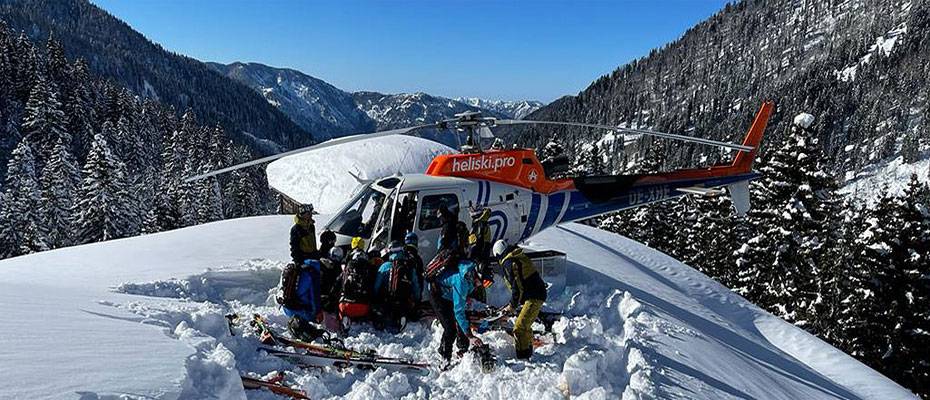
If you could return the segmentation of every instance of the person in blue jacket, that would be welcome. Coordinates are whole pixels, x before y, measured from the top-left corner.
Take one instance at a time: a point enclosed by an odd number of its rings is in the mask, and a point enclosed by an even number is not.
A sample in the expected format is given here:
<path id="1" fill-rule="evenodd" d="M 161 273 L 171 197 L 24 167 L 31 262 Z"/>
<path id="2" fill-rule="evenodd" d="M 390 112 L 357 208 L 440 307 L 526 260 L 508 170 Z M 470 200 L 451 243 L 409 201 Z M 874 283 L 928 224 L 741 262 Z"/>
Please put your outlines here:
<path id="1" fill-rule="evenodd" d="M 441 356 L 447 362 L 451 359 L 453 343 L 459 348 L 458 355 L 464 354 L 468 349 L 470 345 L 477 347 L 483 344 L 471 327 L 466 313 L 468 297 L 477 287 L 482 285 L 482 281 L 478 273 L 476 264 L 468 260 L 459 261 L 458 269 L 448 269 L 442 273 L 434 283 L 430 291 L 430 302 L 443 329 L 440 345 L 438 351 Z"/>
<path id="2" fill-rule="evenodd" d="M 284 314 L 289 317 L 288 330 L 294 338 L 304 341 L 311 341 L 322 335 L 323 331 L 310 324 L 311 320 L 318 322 L 322 320 L 321 290 L 320 286 L 321 276 L 321 265 L 318 260 L 307 259 L 300 268 L 297 277 L 295 289 L 292 296 L 294 300 L 287 302 L 282 306 Z"/>
<path id="3" fill-rule="evenodd" d="M 407 318 L 411 316 L 415 308 L 421 285 L 415 261 L 409 258 L 402 242 L 398 241 L 393 241 L 388 249 L 387 260 L 379 266 L 374 285 L 374 291 L 377 302 L 376 313 L 384 326 L 391 328 L 399 328 L 403 325 L 402 318 Z"/>

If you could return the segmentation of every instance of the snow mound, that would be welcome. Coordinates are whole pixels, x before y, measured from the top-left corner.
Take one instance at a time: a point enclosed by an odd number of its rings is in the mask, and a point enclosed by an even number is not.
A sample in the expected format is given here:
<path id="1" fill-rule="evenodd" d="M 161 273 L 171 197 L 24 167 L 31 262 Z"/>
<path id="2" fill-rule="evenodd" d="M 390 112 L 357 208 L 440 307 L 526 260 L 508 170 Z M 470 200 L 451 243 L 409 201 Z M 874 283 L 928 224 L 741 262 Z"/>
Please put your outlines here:
<path id="1" fill-rule="evenodd" d="M 336 213 L 360 183 L 354 177 L 364 180 L 372 180 L 398 173 L 423 173 L 436 155 L 452 152 L 453 149 L 440 143 L 413 136 L 386 136 L 359 141 L 307 152 L 283 158 L 269 164 L 266 168 L 269 185 L 276 190 L 301 203 L 311 203 L 320 213 Z"/>

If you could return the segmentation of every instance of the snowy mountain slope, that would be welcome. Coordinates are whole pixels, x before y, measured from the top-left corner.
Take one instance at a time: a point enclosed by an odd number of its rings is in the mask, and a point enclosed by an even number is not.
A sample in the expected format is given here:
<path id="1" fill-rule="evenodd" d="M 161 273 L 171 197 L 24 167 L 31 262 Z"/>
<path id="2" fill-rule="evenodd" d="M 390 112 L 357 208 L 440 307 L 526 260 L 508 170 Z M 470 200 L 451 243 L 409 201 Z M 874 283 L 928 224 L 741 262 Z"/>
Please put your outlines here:
<path id="1" fill-rule="evenodd" d="M 314 204 L 317 210 L 324 213 L 335 213 L 350 196 L 359 183 L 351 174 L 362 180 L 370 180 L 398 173 L 423 173 L 435 155 L 452 152 L 452 149 L 440 143 L 412 136 L 389 136 L 359 141 L 286 157 L 269 164 L 266 168 L 269 185 L 278 191 L 302 203 Z"/>
<path id="2" fill-rule="evenodd" d="M 481 111 L 491 116 L 507 118 L 507 116 L 491 110 L 486 110 L 447 98 L 420 93 L 385 94 L 374 92 L 363 92 L 355 92 L 353 96 L 359 108 L 366 113 L 369 117 L 378 122 L 378 129 L 392 129 L 450 118 L 456 114 L 468 111 Z"/>
<path id="3" fill-rule="evenodd" d="M 227 65 L 209 62 L 208 65 L 227 77 L 237 80 L 261 94 L 266 100 L 284 113 L 301 127 L 311 133 L 319 140 L 341 136 L 345 134 L 371 131 L 375 126 L 374 122 L 358 109 L 351 95 L 321 80 L 291 69 L 272 67 L 258 63 L 246 63 L 236 62 Z"/>
<path id="4" fill-rule="evenodd" d="M 497 112 L 506 115 L 510 118 L 515 119 L 521 119 L 545 105 L 544 103 L 532 100 L 509 101 L 495 100 L 488 100 L 477 98 L 470 98 L 460 97 L 455 100 L 472 106 Z"/>
<path id="5" fill-rule="evenodd" d="M 930 181 L 930 155 L 913 163 L 905 163 L 903 157 L 897 157 L 892 160 L 865 168 L 854 177 L 846 182 L 842 188 L 841 192 L 872 204 L 885 194 L 896 195 L 903 193 L 912 174 L 917 174 L 918 179 L 925 182 Z"/>
<path id="6" fill-rule="evenodd" d="M 351 371 L 341 373 L 300 370 L 289 376 L 318 397 L 391 398 L 414 392 L 415 396 L 458 397 L 560 398 L 565 392 L 585 397 L 664 398 L 910 398 L 903 388 L 800 330 L 769 315 L 694 270 L 633 241 L 589 227 L 571 224 L 541 233 L 529 245 L 567 251 L 570 267 L 565 293 L 551 293 L 549 303 L 571 315 L 555 325 L 559 344 L 540 347 L 536 365 L 500 362 L 496 373 L 483 376 L 467 361 L 447 373 L 418 377 L 398 373 Z M 219 222 L 163 233 L 42 253 L 0 261 L 0 307 L 6 318 L 0 319 L 0 330 L 25 334 L 1 336 L 0 371 L 10 382 L 29 382 L 0 388 L 0 398 L 95 398 L 90 395 L 131 395 L 161 398 L 243 398 L 235 376 L 238 369 L 261 373 L 293 366 L 257 353 L 255 337 L 229 336 L 222 315 L 230 310 L 267 313 L 280 328 L 285 319 L 270 304 L 267 291 L 277 283 L 276 269 L 287 259 L 287 232 L 292 219 L 286 216 L 269 216 Z M 373 347 L 383 353 L 437 361 L 438 326 L 413 325 L 396 338 L 365 326 L 353 332 L 347 345 Z M 483 338 L 504 357 L 512 356 L 512 344 L 503 332 L 486 333 Z"/>

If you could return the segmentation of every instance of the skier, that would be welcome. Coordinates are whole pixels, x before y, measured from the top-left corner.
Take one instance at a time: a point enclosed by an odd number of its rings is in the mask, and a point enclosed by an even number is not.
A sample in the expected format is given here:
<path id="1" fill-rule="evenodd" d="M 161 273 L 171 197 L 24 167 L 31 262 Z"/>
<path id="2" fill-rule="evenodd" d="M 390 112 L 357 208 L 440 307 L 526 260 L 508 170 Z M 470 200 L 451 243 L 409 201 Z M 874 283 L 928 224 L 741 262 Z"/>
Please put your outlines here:
<path id="1" fill-rule="evenodd" d="M 321 303 L 323 314 L 323 326 L 328 332 L 341 333 L 341 325 L 338 315 L 338 307 L 341 293 L 340 289 L 339 278 L 342 274 L 342 263 L 344 259 L 344 250 L 340 247 L 333 247 L 329 250 L 328 257 L 320 259 L 321 267 Z"/>
<path id="2" fill-rule="evenodd" d="M 490 208 L 482 208 L 472 213 L 472 227 L 468 237 L 468 257 L 479 264 L 487 264 L 490 258 L 491 242 L 490 228 L 488 223 L 491 213 Z"/>
<path id="3" fill-rule="evenodd" d="M 479 271 L 484 271 L 488 269 L 490 264 L 491 241 L 490 228 L 488 223 L 491 212 L 489 208 L 482 208 L 472 212 L 471 216 L 472 220 L 472 226 L 467 239 L 467 257 L 477 264 Z M 483 287 L 478 287 L 473 295 L 476 300 L 486 303 L 487 295 Z"/>
<path id="4" fill-rule="evenodd" d="M 355 257 L 357 253 L 365 253 L 366 258 L 367 260 L 367 254 L 364 249 L 365 245 L 364 239 L 357 236 L 352 238 L 350 245 L 350 252 L 349 257 L 350 259 Z"/>
<path id="5" fill-rule="evenodd" d="M 298 212 L 295 217 L 295 223 L 290 232 L 290 249 L 292 261 L 295 265 L 303 265 L 305 259 L 319 259 L 319 254 L 316 241 L 315 228 L 313 217 L 316 213 L 312 204 L 304 204 L 299 207 Z"/>
<path id="6" fill-rule="evenodd" d="M 389 249 L 388 258 L 380 267 L 374 285 L 375 298 L 378 299 L 377 313 L 381 324 L 391 330 L 399 331 L 404 324 L 404 320 L 411 316 L 416 304 L 415 297 L 420 291 L 420 279 L 416 271 L 416 267 L 413 260 L 408 259 L 402 241 L 393 241 Z"/>
<path id="7" fill-rule="evenodd" d="M 469 346 L 483 346 L 482 342 L 471 328 L 466 312 L 468 297 L 476 287 L 482 284 L 481 279 L 474 263 L 463 259 L 459 264 L 457 269 L 449 268 L 444 271 L 437 280 L 431 283 L 430 296 L 430 302 L 436 316 L 443 328 L 440 346 L 437 351 L 447 364 L 451 361 L 452 349 L 454 343 L 459 350 L 457 354 L 461 355 L 468 350 Z"/>
<path id="8" fill-rule="evenodd" d="M 508 314 L 520 310 L 514 326 L 513 334 L 515 339 L 516 357 L 520 359 L 529 359 L 533 353 L 533 337 L 532 324 L 537 317 L 541 308 L 547 297 L 547 292 L 545 283 L 531 261 L 518 246 L 510 246 L 503 240 L 498 240 L 494 245 L 492 250 L 494 257 L 498 259 L 508 286 L 511 290 L 511 297 L 510 304 L 504 308 L 504 312 Z"/>
<path id="9" fill-rule="evenodd" d="M 292 336 L 296 339 L 309 342 L 321 336 L 323 331 L 316 328 L 309 322 L 314 321 L 318 322 L 322 321 L 321 294 L 321 266 L 318 260 L 308 259 L 298 266 L 292 263 L 287 265 L 282 272 L 279 294 L 276 300 L 282 307 L 285 315 L 290 317 L 287 327 Z"/>
<path id="10" fill-rule="evenodd" d="M 459 221 L 457 216 L 457 212 L 452 208 L 456 207 L 443 204 L 439 209 L 439 218 L 442 223 L 438 245 L 438 250 L 451 250 L 458 253 L 462 245 L 459 241 Z"/>
<path id="11" fill-rule="evenodd" d="M 371 291 L 372 287 L 370 262 L 368 258 L 367 253 L 359 249 L 355 249 L 352 254 L 349 261 L 345 266 L 340 280 L 341 286 L 341 294 L 338 307 L 339 309 L 340 318 L 351 318 L 358 319 L 367 317 L 370 309 Z"/>
<path id="12" fill-rule="evenodd" d="M 422 293 L 425 286 L 422 281 L 424 272 L 424 264 L 422 258 L 419 254 L 418 243 L 418 235 L 414 232 L 409 232 L 405 235 L 404 242 L 404 249 L 406 258 L 412 261 L 415 268 L 416 277 L 421 280 L 421 284 L 418 291 L 416 292 L 414 298 L 418 304 L 422 299 Z"/>

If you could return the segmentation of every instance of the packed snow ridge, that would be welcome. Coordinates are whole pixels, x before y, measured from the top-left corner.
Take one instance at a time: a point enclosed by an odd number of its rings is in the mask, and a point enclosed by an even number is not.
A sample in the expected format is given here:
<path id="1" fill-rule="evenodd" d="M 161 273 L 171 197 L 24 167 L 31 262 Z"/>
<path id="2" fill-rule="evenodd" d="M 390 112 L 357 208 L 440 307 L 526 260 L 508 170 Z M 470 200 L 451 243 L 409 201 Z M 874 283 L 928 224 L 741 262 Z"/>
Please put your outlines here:
<path id="1" fill-rule="evenodd" d="M 546 230 L 524 245 L 530 248 L 559 250 L 567 254 L 566 281 L 551 288 L 547 307 L 564 313 L 530 363 L 513 361 L 513 341 L 503 332 L 491 331 L 481 336 L 499 356 L 496 371 L 483 375 L 469 353 L 450 371 L 422 375 L 385 371 L 303 369 L 257 350 L 260 344 L 247 327 L 230 332 L 224 314 L 265 314 L 275 328 L 283 330 L 286 320 L 271 297 L 281 267 L 288 258 L 288 231 L 292 223 L 291 216 L 265 216 L 217 222 L 163 233 L 55 250 L 0 261 L 0 330 L 21 333 L 0 335 L 0 373 L 9 384 L 0 386 L 0 398 L 101 398 L 218 399 L 274 398 L 264 391 L 243 391 L 238 375 L 287 371 L 287 382 L 307 392 L 311 398 L 431 398 L 586 399 L 745 398 L 768 399 L 902 399 L 915 397 L 905 389 L 825 343 L 753 305 L 690 267 L 630 239 L 580 224 L 567 224 Z M 372 348 L 381 354 L 438 363 L 439 324 L 411 323 L 396 336 L 356 323 L 344 341 L 351 348 Z M 375 158 L 430 158 L 428 153 L 392 155 L 377 146 L 332 151 L 333 160 L 346 156 L 342 152 L 359 152 L 359 165 L 346 162 L 335 166 L 373 178 L 376 171 L 365 168 Z M 307 183 L 314 187 L 350 187 L 336 182 L 347 177 L 322 174 Z M 306 158 L 304 168 L 329 169 L 328 160 Z M 329 217 L 321 214 L 318 225 Z M 331 192 L 344 198 L 348 193 Z"/>

